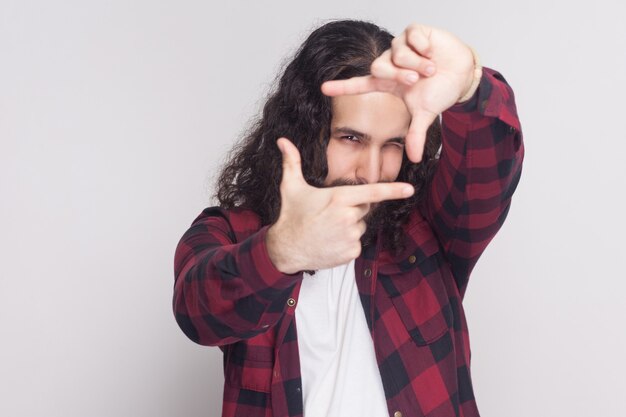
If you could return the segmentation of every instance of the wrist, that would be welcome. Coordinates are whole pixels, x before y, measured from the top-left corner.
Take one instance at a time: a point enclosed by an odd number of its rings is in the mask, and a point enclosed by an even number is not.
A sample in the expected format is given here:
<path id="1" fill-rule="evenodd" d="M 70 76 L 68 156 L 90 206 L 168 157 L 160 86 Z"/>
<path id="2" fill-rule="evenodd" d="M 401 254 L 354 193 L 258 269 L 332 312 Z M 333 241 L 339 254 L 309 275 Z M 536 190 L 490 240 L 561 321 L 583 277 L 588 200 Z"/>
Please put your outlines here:
<path id="1" fill-rule="evenodd" d="M 292 261 L 287 252 L 283 249 L 285 246 L 281 244 L 281 234 L 275 223 L 268 228 L 266 236 L 266 247 L 268 255 L 272 263 L 277 270 L 285 274 L 293 274 L 299 272 L 301 269 L 296 266 Z"/>
<path id="2" fill-rule="evenodd" d="M 469 100 L 475 93 L 478 88 L 480 81 L 482 77 L 482 66 L 480 62 L 480 58 L 474 49 L 470 46 L 468 46 L 472 54 L 474 67 L 473 68 L 471 81 L 469 85 L 465 91 L 458 100 L 457 104 L 465 102 Z"/>

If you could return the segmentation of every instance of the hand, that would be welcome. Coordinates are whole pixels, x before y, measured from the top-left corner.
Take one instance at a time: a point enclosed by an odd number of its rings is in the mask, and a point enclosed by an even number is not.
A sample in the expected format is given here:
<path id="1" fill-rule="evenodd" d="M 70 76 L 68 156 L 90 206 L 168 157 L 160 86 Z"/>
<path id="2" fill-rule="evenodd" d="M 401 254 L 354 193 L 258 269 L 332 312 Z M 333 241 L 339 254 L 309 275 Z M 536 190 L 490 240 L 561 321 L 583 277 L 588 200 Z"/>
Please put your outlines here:
<path id="1" fill-rule="evenodd" d="M 414 162 L 421 161 L 428 128 L 439 114 L 453 105 L 478 85 L 472 83 L 475 77 L 474 58 L 470 48 L 449 32 L 422 25 L 413 24 L 392 41 L 392 47 L 379 56 L 371 65 L 371 75 L 342 80 L 327 81 L 322 86 L 322 92 L 329 96 L 366 93 L 376 91 L 392 93 L 403 99 L 412 117 L 411 125 L 405 140 L 407 156 Z"/>
<path id="2" fill-rule="evenodd" d="M 300 154 L 295 146 L 287 138 L 279 138 L 277 144 L 283 157 L 283 170 L 280 188 L 281 198 L 281 210 L 277 222 L 269 228 L 266 239 L 267 248 L 270 258 L 278 270 L 289 274 L 304 270 L 313 270 L 332 267 L 346 263 L 360 255 L 361 249 L 360 238 L 366 230 L 366 224 L 363 219 L 370 209 L 370 204 L 386 200 L 408 198 L 415 192 L 413 186 L 406 183 L 383 183 L 317 188 L 308 184 L 302 175 Z"/>

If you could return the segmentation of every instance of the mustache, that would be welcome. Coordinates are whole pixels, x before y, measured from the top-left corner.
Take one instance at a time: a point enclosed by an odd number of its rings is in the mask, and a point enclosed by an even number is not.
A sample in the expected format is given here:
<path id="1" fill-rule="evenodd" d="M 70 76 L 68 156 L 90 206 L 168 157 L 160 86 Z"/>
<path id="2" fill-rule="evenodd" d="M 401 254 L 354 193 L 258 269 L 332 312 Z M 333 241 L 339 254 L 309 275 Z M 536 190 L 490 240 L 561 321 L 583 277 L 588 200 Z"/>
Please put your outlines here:
<path id="1" fill-rule="evenodd" d="M 361 185 L 368 184 L 368 182 L 364 180 L 345 178 L 337 178 L 327 185 L 324 187 L 333 187 L 337 186 L 354 185 Z M 378 182 L 379 183 L 387 183 L 392 182 L 387 180 L 383 180 Z"/>

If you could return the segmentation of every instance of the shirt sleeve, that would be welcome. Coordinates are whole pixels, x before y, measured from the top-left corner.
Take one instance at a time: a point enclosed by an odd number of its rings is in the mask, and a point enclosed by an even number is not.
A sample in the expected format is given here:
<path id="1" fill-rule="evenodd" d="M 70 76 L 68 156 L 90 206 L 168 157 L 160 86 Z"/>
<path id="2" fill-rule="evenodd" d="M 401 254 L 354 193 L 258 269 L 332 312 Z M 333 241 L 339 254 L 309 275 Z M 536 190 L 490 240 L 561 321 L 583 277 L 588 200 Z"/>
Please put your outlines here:
<path id="1" fill-rule="evenodd" d="M 422 212 L 431 225 L 441 244 L 445 255 L 451 267 L 460 295 L 464 295 L 470 274 L 478 259 L 504 222 L 510 207 L 512 195 L 520 179 L 524 149 L 521 128 L 515 104 L 513 91 L 499 72 L 483 67 L 483 74 L 476 92 L 470 100 L 453 106 L 442 114 L 442 147 L 439 161 L 425 200 Z"/>
<path id="2" fill-rule="evenodd" d="M 278 271 L 270 260 L 265 242 L 268 226 L 262 227 L 240 242 L 236 242 L 233 224 L 221 208 L 211 208 L 205 210 L 193 223 L 178 243 L 175 254 L 175 279 L 173 307 L 176 320 L 182 330 L 191 340 L 203 345 L 221 346 L 258 335 L 277 323 L 286 311 L 288 300 L 296 283 L 302 278 L 302 273 L 290 275 Z"/>

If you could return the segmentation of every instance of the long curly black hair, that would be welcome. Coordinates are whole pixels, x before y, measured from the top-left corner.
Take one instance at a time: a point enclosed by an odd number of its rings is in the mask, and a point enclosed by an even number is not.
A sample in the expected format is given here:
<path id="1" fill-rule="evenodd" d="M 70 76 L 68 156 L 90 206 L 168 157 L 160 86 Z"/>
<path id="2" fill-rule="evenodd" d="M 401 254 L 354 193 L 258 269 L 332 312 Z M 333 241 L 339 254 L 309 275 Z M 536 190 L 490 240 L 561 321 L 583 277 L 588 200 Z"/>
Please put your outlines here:
<path id="1" fill-rule="evenodd" d="M 372 62 L 387 49 L 391 47 L 392 35 L 387 31 L 370 22 L 351 20 L 341 20 L 327 23 L 312 32 L 280 75 L 264 106 L 262 114 L 252 125 L 240 142 L 233 148 L 217 180 L 215 196 L 224 209 L 243 208 L 252 210 L 259 216 L 263 225 L 272 224 L 277 220 L 280 210 L 280 184 L 282 176 L 282 158 L 275 142 L 280 137 L 288 137 L 301 153 L 303 175 L 310 185 L 322 187 L 327 174 L 326 148 L 328 143 L 331 118 L 331 99 L 321 93 L 320 85 L 327 80 L 345 79 L 369 74 Z M 372 243 L 376 236 L 373 232 L 381 231 L 385 247 L 394 251 L 402 249 L 402 225 L 406 223 L 409 214 L 423 200 L 437 161 L 437 152 L 441 143 L 441 128 L 437 119 L 428 130 L 422 162 L 416 164 L 409 161 L 405 154 L 397 181 L 409 182 L 415 186 L 415 193 L 410 199 L 389 201 L 380 205 L 368 223 L 368 232 L 362 241 L 366 245 Z"/>

